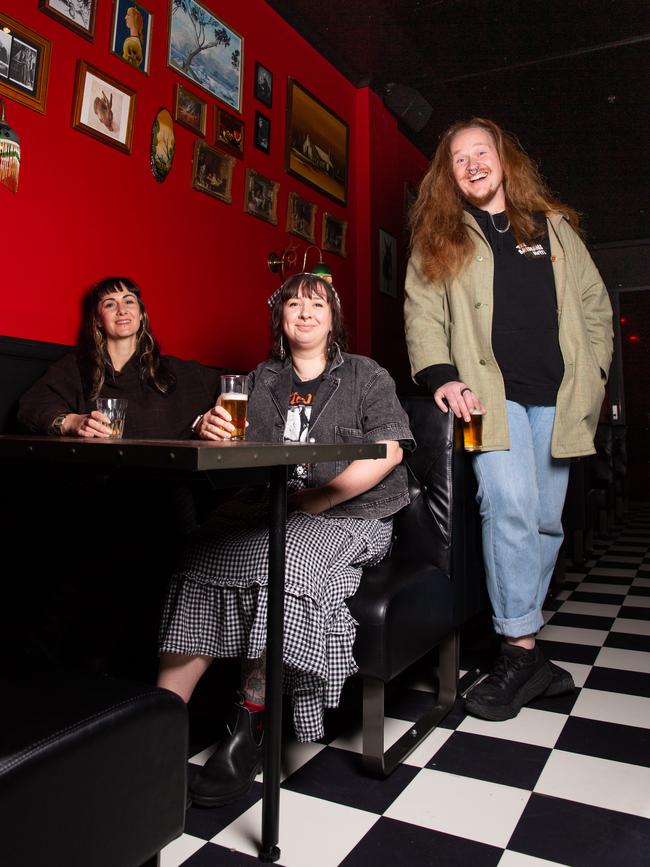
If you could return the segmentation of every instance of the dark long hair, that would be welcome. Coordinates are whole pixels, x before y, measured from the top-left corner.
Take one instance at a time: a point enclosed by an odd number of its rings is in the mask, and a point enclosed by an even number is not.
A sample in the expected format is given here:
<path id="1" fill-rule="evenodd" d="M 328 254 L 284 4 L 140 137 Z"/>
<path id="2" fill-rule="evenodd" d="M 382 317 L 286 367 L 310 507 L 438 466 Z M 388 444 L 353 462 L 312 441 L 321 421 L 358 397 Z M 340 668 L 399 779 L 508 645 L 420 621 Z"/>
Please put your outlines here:
<path id="1" fill-rule="evenodd" d="M 149 318 L 138 285 L 128 277 L 112 276 L 101 280 L 92 287 L 84 298 L 82 322 L 79 343 L 79 361 L 85 392 L 90 400 L 97 399 L 104 384 L 106 363 L 110 361 L 107 346 L 107 341 L 98 312 L 99 303 L 106 296 L 114 292 L 130 292 L 136 297 L 142 318 L 137 335 L 136 355 L 141 379 L 163 395 L 174 390 L 175 378 L 173 374 L 162 361 L 158 344 L 151 331 Z"/>
<path id="2" fill-rule="evenodd" d="M 543 235 L 543 226 L 539 225 L 533 216 L 535 212 L 564 214 L 574 229 L 578 228 L 578 216 L 574 210 L 561 202 L 551 193 L 534 163 L 523 150 L 515 137 L 504 131 L 493 121 L 482 118 L 474 118 L 468 121 L 456 122 L 443 133 L 429 170 L 421 182 L 418 197 L 411 211 L 411 248 L 421 254 L 424 273 L 432 280 L 445 279 L 457 275 L 471 254 L 473 246 L 463 222 L 464 199 L 452 172 L 451 142 L 456 134 L 466 129 L 477 127 L 486 131 L 494 141 L 504 174 L 504 187 L 507 215 L 517 242 L 529 244 Z"/>
<path id="3" fill-rule="evenodd" d="M 290 354 L 286 339 L 284 343 L 284 352 L 282 351 L 283 341 L 282 315 L 285 302 L 290 299 L 298 296 L 301 291 L 304 296 L 310 298 L 317 296 L 325 298 L 331 308 L 332 326 L 327 345 L 327 356 L 330 361 L 335 357 L 337 348 L 344 352 L 347 348 L 347 337 L 340 302 L 330 283 L 322 277 L 308 273 L 299 273 L 289 278 L 279 289 L 271 307 L 271 342 L 270 357 L 282 361 L 286 354 Z"/>

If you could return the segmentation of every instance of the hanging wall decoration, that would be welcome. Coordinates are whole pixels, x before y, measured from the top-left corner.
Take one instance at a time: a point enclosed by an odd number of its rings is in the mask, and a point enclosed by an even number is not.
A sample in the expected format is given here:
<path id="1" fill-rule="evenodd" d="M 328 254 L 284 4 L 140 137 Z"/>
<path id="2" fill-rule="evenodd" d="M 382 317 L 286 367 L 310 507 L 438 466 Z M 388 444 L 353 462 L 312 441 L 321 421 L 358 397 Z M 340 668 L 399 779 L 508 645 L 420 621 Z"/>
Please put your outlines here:
<path id="1" fill-rule="evenodd" d="M 193 188 L 228 203 L 232 201 L 231 189 L 233 168 L 236 162 L 234 158 L 209 146 L 198 138 L 195 142 L 192 176 L 192 184 Z"/>
<path id="2" fill-rule="evenodd" d="M 198 135 L 204 137 L 206 133 L 207 102 L 193 92 L 187 89 L 184 85 L 177 83 L 175 87 L 174 116 L 174 120 Z"/>
<path id="3" fill-rule="evenodd" d="M 315 221 L 317 209 L 316 205 L 307 201 L 301 197 L 295 192 L 290 192 L 288 197 L 287 218 L 286 230 L 310 242 L 311 244 L 315 244 Z"/>
<path id="4" fill-rule="evenodd" d="M 165 108 L 161 108 L 154 119 L 152 127 L 150 154 L 150 162 L 153 175 L 157 182 L 163 182 L 171 170 L 175 151 L 175 141 L 172 114 Z"/>
<path id="5" fill-rule="evenodd" d="M 241 111 L 244 39 L 208 9 L 196 0 L 170 0 L 169 23 L 168 65 L 206 90 L 212 95 L 237 111 Z"/>
<path id="6" fill-rule="evenodd" d="M 20 147 L 18 135 L 5 120 L 5 102 L 0 98 L 0 182 L 6 186 L 11 192 L 16 193 L 18 186 L 18 182 L 20 166 Z"/>
<path id="7" fill-rule="evenodd" d="M 153 15 L 139 3 L 129 0 L 115 0 L 114 5 L 111 44 L 111 51 L 130 65 L 148 75 L 149 71 L 150 52 Z"/>
<path id="8" fill-rule="evenodd" d="M 280 184 L 258 173 L 252 168 L 246 170 L 244 211 L 274 225 L 277 225 L 277 203 Z"/>
<path id="9" fill-rule="evenodd" d="M 54 19 L 90 41 L 94 42 L 95 18 L 98 0 L 39 0 L 39 9 Z"/>
<path id="10" fill-rule="evenodd" d="M 243 158 L 244 150 L 244 121 L 221 109 L 215 108 L 215 143 L 220 147 L 240 159 Z"/>
<path id="11" fill-rule="evenodd" d="M 72 127 L 127 153 L 131 151 L 136 98 L 136 92 L 80 59 L 77 64 Z"/>
<path id="12" fill-rule="evenodd" d="M 41 113 L 45 113 L 45 109 L 51 50 L 51 43 L 33 31 L 1 12 L 0 13 L 0 94 L 18 102 Z"/>
<path id="13" fill-rule="evenodd" d="M 321 245 L 323 250 L 334 253 L 342 257 L 347 257 L 347 252 L 346 245 L 348 222 L 337 218 L 328 212 L 324 212 L 322 222 Z"/>

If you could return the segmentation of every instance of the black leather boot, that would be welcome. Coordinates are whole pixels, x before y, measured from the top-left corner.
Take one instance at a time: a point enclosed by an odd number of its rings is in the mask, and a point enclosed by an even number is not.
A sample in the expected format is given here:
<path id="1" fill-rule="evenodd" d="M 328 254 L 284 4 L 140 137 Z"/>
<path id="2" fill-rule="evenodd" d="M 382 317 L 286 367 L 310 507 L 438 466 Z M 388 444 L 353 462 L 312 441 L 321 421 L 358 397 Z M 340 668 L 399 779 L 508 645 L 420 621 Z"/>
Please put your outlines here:
<path id="1" fill-rule="evenodd" d="M 190 787 L 192 804 L 211 807 L 226 805 L 245 795 L 249 790 L 262 763 L 263 751 L 263 712 L 253 713 L 241 704 L 235 704 L 233 716 L 224 735 L 213 754 L 195 777 Z"/>

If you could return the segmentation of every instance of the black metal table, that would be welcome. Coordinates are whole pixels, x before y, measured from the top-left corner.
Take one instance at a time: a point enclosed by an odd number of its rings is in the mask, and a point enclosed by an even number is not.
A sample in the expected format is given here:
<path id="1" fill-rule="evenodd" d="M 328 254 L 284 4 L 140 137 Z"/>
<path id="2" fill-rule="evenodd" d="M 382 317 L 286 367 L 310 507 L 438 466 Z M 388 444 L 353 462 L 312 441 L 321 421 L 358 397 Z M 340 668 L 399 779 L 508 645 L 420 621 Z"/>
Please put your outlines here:
<path id="1" fill-rule="evenodd" d="M 194 472 L 224 470 L 252 470 L 270 483 L 269 536 L 269 557 L 265 737 L 262 832 L 260 859 L 271 863 L 280 857 L 279 840 L 280 759 L 282 715 L 282 670 L 286 520 L 288 467 L 296 464 L 381 458 L 387 454 L 385 445 L 372 443 L 359 445 L 317 443 L 301 444 L 151 440 L 86 439 L 20 436 L 0 436 L 0 459 L 35 464 L 39 462 L 140 469 Z"/>

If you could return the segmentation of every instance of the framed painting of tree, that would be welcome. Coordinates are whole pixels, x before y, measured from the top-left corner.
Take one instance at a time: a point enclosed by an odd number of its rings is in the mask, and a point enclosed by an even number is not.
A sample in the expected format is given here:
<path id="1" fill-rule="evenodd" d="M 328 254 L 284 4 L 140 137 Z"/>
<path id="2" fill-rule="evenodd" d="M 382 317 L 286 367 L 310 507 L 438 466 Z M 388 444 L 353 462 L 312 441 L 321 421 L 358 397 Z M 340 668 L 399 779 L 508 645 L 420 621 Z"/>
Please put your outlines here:
<path id="1" fill-rule="evenodd" d="M 243 59 L 244 39 L 197 0 L 170 0 L 168 51 L 168 65 L 181 74 L 236 111 L 241 112 L 243 69 Z"/>

